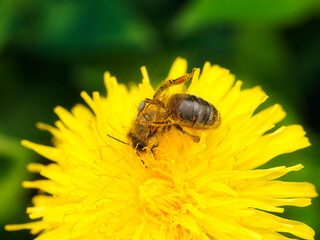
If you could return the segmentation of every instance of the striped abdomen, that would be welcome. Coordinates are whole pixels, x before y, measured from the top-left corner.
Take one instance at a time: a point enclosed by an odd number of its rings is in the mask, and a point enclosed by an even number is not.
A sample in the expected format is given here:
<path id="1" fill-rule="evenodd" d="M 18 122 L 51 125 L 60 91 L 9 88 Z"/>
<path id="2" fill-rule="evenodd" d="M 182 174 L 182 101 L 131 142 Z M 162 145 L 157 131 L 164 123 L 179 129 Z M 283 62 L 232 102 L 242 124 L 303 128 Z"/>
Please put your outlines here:
<path id="1" fill-rule="evenodd" d="M 186 94 L 175 94 L 169 99 L 168 106 L 169 111 L 173 111 L 171 117 L 174 121 L 184 126 L 189 127 L 196 129 L 201 129 L 217 127 L 220 123 L 220 115 L 216 108 L 212 104 L 197 96 Z"/>

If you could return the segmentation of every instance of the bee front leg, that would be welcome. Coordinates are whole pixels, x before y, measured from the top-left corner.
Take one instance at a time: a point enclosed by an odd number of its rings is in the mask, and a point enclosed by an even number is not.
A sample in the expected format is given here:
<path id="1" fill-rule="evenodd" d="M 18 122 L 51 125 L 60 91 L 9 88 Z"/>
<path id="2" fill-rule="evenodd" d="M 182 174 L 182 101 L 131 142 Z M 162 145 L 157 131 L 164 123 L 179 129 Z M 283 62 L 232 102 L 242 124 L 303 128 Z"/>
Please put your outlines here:
<path id="1" fill-rule="evenodd" d="M 180 131 L 184 134 L 186 134 L 190 136 L 193 140 L 193 141 L 198 143 L 200 140 L 200 136 L 191 131 L 188 131 L 184 129 L 179 125 L 174 125 L 175 128 Z"/>

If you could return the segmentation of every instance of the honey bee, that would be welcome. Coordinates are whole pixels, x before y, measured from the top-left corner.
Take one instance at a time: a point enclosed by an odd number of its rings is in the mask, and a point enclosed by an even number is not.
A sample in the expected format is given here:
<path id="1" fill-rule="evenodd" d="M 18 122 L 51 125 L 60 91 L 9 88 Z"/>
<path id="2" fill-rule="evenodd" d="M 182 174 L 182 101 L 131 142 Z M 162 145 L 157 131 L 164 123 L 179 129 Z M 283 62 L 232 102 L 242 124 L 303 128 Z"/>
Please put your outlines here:
<path id="1" fill-rule="evenodd" d="M 176 79 L 169 79 L 162 83 L 151 99 L 146 98 L 139 104 L 137 116 L 134 121 L 131 129 L 128 133 L 128 137 L 133 146 L 138 152 L 142 153 L 149 149 L 153 152 L 153 148 L 157 147 L 163 134 L 173 129 L 175 129 L 191 137 L 196 142 L 200 142 L 200 137 L 194 130 L 214 128 L 219 126 L 221 121 L 221 117 L 219 112 L 212 104 L 197 96 L 184 93 L 179 93 L 168 95 L 168 89 L 173 86 L 186 83 L 188 81 L 192 78 L 196 69 L 193 69 L 192 73 L 180 77 Z"/>

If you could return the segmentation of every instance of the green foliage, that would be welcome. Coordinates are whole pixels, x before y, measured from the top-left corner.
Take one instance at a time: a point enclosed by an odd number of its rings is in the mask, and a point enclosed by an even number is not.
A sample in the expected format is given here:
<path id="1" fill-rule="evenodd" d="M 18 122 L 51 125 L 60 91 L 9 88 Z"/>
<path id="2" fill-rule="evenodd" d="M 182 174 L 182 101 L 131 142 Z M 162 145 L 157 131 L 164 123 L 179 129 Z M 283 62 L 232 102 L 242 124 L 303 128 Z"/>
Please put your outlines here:
<path id="1" fill-rule="evenodd" d="M 0 51 L 1 51 L 3 46 L 6 42 L 9 34 L 9 26 L 11 22 L 12 24 L 12 13 L 13 15 L 12 7 L 12 3 L 9 1 L 0 1 Z"/>
<path id="2" fill-rule="evenodd" d="M 245 0 L 240 1 L 236 0 L 194 0 L 189 2 L 181 12 L 178 17 L 174 22 L 174 29 L 182 34 L 191 34 L 211 25 L 216 25 L 225 23 L 237 26 L 247 25 L 251 26 L 270 27 L 277 28 L 291 24 L 302 20 L 320 6 L 318 0 L 271 0 L 267 1 Z"/>
<path id="3" fill-rule="evenodd" d="M 22 186 L 22 181 L 27 179 L 28 173 L 26 168 L 26 164 L 30 161 L 30 155 L 26 149 L 22 148 L 18 140 L 10 138 L 0 134 L 0 183 L 0 196 L 2 196 L 0 199 L 0 223 L 5 224 L 10 218 L 10 221 L 14 220 L 16 215 L 20 214 L 23 210 L 24 213 L 23 205 L 21 205 L 21 198 L 23 197 Z"/>
<path id="4" fill-rule="evenodd" d="M 77 53 L 86 54 L 100 50 L 120 50 L 124 48 L 131 49 L 143 49 L 153 41 L 153 36 L 148 26 L 141 18 L 135 5 L 129 1 L 126 3 L 114 0 L 108 1 L 33 1 L 20 12 L 15 18 L 22 26 L 16 29 L 16 34 L 21 37 L 15 39 L 18 43 L 26 46 L 34 51 L 39 51 L 43 54 L 51 54 L 66 57 L 67 54 L 73 54 Z"/>

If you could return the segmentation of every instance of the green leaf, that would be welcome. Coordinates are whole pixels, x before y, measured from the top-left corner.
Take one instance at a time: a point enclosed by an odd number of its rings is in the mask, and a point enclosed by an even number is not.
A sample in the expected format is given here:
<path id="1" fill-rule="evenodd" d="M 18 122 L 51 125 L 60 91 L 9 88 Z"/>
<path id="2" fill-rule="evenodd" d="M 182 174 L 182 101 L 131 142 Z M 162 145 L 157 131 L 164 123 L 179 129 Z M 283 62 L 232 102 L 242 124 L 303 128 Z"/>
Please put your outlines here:
<path id="1" fill-rule="evenodd" d="M 23 192 L 22 181 L 26 179 L 28 174 L 26 167 L 27 164 L 30 160 L 30 153 L 21 146 L 19 141 L 0 134 L 0 196 L 6 196 L 0 198 L 0 223 L 6 224 L 10 221 L 15 218 L 17 214 L 21 214 L 23 210 L 24 204 L 20 204 L 25 201 L 22 200 Z"/>
<path id="2" fill-rule="evenodd" d="M 68 1 L 38 1 L 33 8 L 29 9 L 29 14 L 24 17 L 29 23 L 20 25 L 19 40 L 21 45 L 26 45 L 31 49 L 35 49 L 43 54 L 47 53 L 67 57 L 67 53 L 83 55 L 89 53 L 101 53 L 101 52 L 129 49 L 138 50 L 149 48 L 154 40 L 151 28 L 139 13 L 137 6 L 133 3 L 113 0 L 109 1 L 81 1 L 72 0 Z"/>
<path id="3" fill-rule="evenodd" d="M 197 1 L 193 0 L 183 9 L 173 23 L 172 28 L 177 34 L 188 35 L 196 32 L 201 29 L 217 24 L 223 23 L 240 25 L 244 24 L 256 26 L 268 26 L 273 27 L 296 22 L 304 18 L 312 11 L 319 10 L 320 2 L 316 0 L 252 0 L 199 0 Z"/>
<path id="4" fill-rule="evenodd" d="M 14 11 L 13 10 L 13 5 L 11 1 L 0 1 L 0 52 L 2 48 L 7 41 L 9 37 L 10 33 L 10 26 L 12 23 L 13 19 L 13 15 Z"/>

